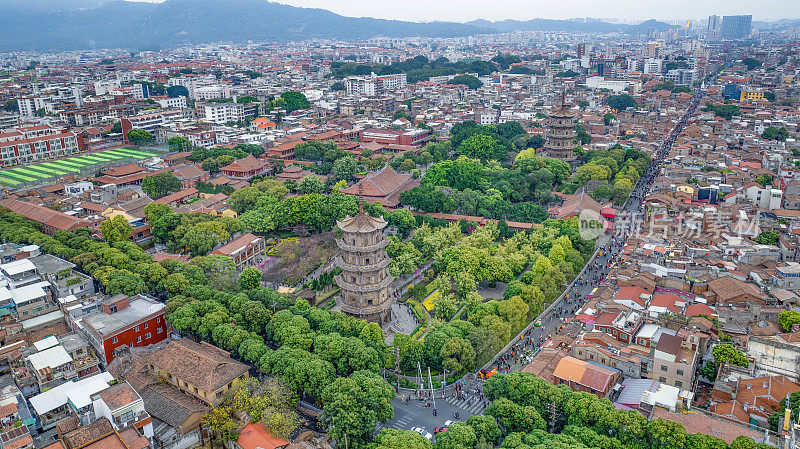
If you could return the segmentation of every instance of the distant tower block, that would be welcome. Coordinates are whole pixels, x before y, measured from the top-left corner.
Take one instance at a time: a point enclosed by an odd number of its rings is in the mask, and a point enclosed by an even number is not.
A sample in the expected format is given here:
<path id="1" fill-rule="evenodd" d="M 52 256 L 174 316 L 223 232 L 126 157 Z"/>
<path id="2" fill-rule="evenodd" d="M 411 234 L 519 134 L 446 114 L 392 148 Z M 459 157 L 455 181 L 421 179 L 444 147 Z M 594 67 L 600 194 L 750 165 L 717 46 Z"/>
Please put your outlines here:
<path id="1" fill-rule="evenodd" d="M 547 141 L 544 150 L 544 154 L 549 157 L 569 162 L 575 159 L 574 151 L 577 145 L 574 140 L 576 135 L 575 130 L 576 123 L 574 113 L 565 107 L 554 112 L 549 116 L 548 127 L 546 135 Z"/>
<path id="2" fill-rule="evenodd" d="M 335 260 L 336 265 L 342 269 L 342 273 L 335 278 L 341 292 L 339 304 L 343 312 L 370 321 L 383 325 L 391 322 L 391 309 L 394 299 L 388 289 L 395 278 L 388 273 L 387 268 L 391 261 L 385 250 L 388 242 L 382 231 L 388 224 L 383 218 L 375 218 L 365 213 L 362 208 L 356 216 L 344 218 L 336 223 L 343 236 L 335 241 L 340 250 Z"/>

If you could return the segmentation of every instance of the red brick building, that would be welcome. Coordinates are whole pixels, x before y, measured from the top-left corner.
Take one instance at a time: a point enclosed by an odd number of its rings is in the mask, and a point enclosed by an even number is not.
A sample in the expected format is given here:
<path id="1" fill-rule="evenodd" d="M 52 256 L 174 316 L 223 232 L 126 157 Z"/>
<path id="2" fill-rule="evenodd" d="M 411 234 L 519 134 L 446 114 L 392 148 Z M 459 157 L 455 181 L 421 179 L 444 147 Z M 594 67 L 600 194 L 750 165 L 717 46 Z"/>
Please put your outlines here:
<path id="1" fill-rule="evenodd" d="M 132 347 L 140 347 L 160 342 L 166 338 L 171 329 L 165 318 L 166 306 L 141 295 L 130 297 L 120 294 L 108 299 L 102 303 L 101 310 L 76 319 L 81 322 L 77 326 L 85 335 L 105 364 L 111 363 L 115 356 L 115 350 L 123 346 Z"/>
<path id="2" fill-rule="evenodd" d="M 415 146 L 422 145 L 430 136 L 430 131 L 422 129 L 396 130 L 392 129 L 366 129 L 360 132 L 360 142 L 377 142 L 387 144 L 414 145 Z"/>

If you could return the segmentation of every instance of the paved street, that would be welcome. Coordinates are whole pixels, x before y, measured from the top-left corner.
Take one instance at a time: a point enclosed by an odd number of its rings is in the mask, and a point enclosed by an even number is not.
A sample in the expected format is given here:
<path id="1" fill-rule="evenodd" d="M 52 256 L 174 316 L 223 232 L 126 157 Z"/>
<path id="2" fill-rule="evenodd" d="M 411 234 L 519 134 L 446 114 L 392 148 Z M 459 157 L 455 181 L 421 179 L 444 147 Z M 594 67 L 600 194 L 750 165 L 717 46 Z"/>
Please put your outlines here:
<path id="1" fill-rule="evenodd" d="M 532 358 L 568 318 L 573 317 L 586 301 L 593 290 L 604 281 L 611 271 L 629 236 L 638 231 L 643 214 L 643 202 L 649 191 L 667 154 L 701 99 L 703 93 L 697 89 L 689 107 L 662 144 L 650 168 L 640 179 L 623 208 L 617 212 L 614 233 L 598 239 L 598 248 L 594 258 L 582 273 L 575 279 L 568 291 L 555 302 L 549 313 L 543 313 L 534 322 L 542 325 L 532 327 L 519 338 L 517 343 L 499 358 L 495 366 L 502 372 L 519 370 Z M 440 390 L 435 391 L 436 416 L 433 415 L 433 401 L 426 407 L 427 400 L 412 399 L 407 402 L 399 395 L 393 402 L 395 417 L 387 423 L 386 427 L 405 429 L 420 427 L 433 435 L 433 429 L 450 420 L 462 421 L 475 414 L 482 414 L 486 404 L 480 393 L 482 380 L 467 381 L 462 388 L 460 396 L 452 397 L 456 387 L 450 385 L 444 393 Z M 459 419 L 455 418 L 454 413 L 459 413 Z M 448 396 L 443 401 L 442 394 Z"/>
<path id="2" fill-rule="evenodd" d="M 459 393 L 454 386 L 449 386 L 444 394 L 446 398 L 442 398 L 443 393 L 441 389 L 434 391 L 433 399 L 425 398 L 419 399 L 412 394 L 411 399 L 405 400 L 409 397 L 408 393 L 400 394 L 393 402 L 395 417 L 388 422 L 385 427 L 401 429 L 410 429 L 414 427 L 421 427 L 433 435 L 433 428 L 444 426 L 447 421 L 463 421 L 473 415 L 482 415 L 485 408 L 488 403 L 481 394 L 482 382 L 478 380 L 471 381 L 467 380 L 462 385 Z M 435 402 L 436 416 L 433 415 Z"/>

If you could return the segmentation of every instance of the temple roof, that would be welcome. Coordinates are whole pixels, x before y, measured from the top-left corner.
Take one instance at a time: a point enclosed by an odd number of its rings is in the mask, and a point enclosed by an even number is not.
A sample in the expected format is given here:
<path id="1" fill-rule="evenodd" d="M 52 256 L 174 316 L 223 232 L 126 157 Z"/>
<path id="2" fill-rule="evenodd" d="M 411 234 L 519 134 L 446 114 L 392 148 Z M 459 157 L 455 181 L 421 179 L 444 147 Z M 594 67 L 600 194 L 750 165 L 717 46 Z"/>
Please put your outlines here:
<path id="1" fill-rule="evenodd" d="M 384 228 L 388 223 L 381 217 L 373 217 L 364 212 L 362 208 L 355 216 L 350 217 L 348 216 L 341 220 L 337 221 L 337 225 L 342 231 L 347 232 L 369 233 Z"/>

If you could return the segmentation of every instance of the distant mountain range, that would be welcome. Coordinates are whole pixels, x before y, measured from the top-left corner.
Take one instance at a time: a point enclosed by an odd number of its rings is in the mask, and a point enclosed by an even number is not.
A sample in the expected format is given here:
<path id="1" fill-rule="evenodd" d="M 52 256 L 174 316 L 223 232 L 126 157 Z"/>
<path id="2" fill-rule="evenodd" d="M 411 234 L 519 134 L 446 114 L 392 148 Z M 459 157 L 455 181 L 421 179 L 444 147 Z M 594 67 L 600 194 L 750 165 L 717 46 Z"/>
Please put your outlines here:
<path id="1" fill-rule="evenodd" d="M 0 16 L 0 51 L 34 50 L 43 51 L 83 50 L 97 48 L 122 48 L 135 50 L 158 49 L 184 44 L 216 42 L 278 42 L 297 41 L 316 38 L 327 39 L 359 40 L 378 36 L 395 37 L 413 36 L 436 37 L 459 37 L 485 33 L 530 30 L 574 32 L 616 32 L 629 33 L 667 30 L 672 26 L 652 19 L 637 25 L 614 24 L 601 21 L 579 21 L 546 19 L 489 21 L 479 20 L 467 23 L 441 22 L 420 23 L 394 20 L 346 17 L 321 9 L 302 8 L 261 0 L 167 0 L 159 4 L 113 0 L 2 0 L 3 6 Z"/>
<path id="2" fill-rule="evenodd" d="M 532 19 L 527 21 L 511 20 L 505 20 L 492 22 L 484 20 L 475 20 L 466 24 L 479 27 L 493 29 L 501 32 L 524 31 L 576 32 L 599 33 L 612 33 L 617 32 L 631 34 L 637 31 L 645 32 L 654 31 L 665 31 L 675 27 L 665 23 L 651 19 L 637 25 L 615 24 L 598 20 L 590 21 L 559 20 L 553 19 Z"/>

